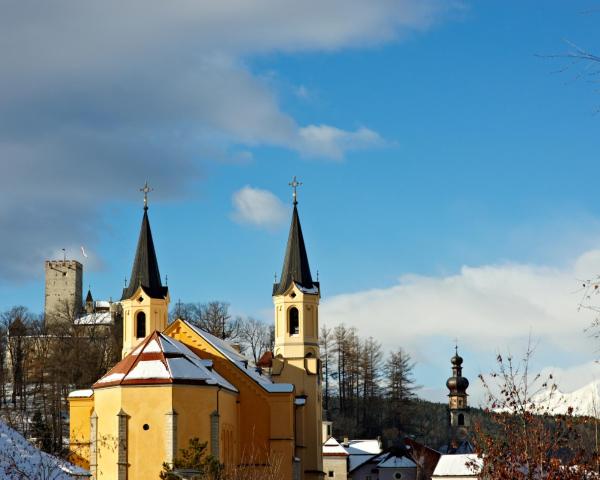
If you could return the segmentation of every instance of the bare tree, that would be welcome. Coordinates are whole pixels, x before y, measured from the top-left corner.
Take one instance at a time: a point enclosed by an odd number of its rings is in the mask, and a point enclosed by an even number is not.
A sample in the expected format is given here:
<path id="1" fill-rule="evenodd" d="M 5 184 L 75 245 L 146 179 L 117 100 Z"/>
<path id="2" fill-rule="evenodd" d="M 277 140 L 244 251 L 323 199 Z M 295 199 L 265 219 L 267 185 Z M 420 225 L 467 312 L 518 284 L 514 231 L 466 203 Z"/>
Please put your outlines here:
<path id="1" fill-rule="evenodd" d="M 381 369 L 383 361 L 383 353 L 381 344 L 372 337 L 368 337 L 363 343 L 359 359 L 360 365 L 360 376 L 362 380 L 362 417 L 361 422 L 364 427 L 377 423 L 376 419 L 381 416 L 381 409 L 373 408 L 379 401 L 380 397 L 380 391 Z"/>
<path id="2" fill-rule="evenodd" d="M 598 451 L 588 451 L 577 428 L 578 423 L 570 407 L 565 415 L 553 415 L 551 401 L 557 387 L 551 374 L 545 377 L 530 372 L 530 364 L 534 350 L 530 343 L 520 363 L 515 361 L 511 355 L 505 359 L 501 354 L 497 358 L 497 369 L 486 377 L 479 375 L 487 395 L 487 413 L 491 426 L 486 426 L 481 422 L 475 422 L 474 439 L 476 450 L 483 462 L 481 474 L 483 478 L 526 480 L 550 479 L 579 480 L 583 478 L 596 478 Z"/>
<path id="3" fill-rule="evenodd" d="M 246 349 L 250 352 L 255 362 L 270 348 L 270 330 L 267 324 L 251 317 L 241 320 L 239 324 L 239 338 Z"/>
<path id="4" fill-rule="evenodd" d="M 10 309 L 2 314 L 2 320 L 8 332 L 7 342 L 8 352 L 11 360 L 12 380 L 12 391 L 11 400 L 13 407 L 17 407 L 17 398 L 19 398 L 19 408 L 25 411 L 27 406 L 26 397 L 26 365 L 28 349 L 28 329 L 33 317 L 26 307 L 18 306 Z"/>
<path id="5" fill-rule="evenodd" d="M 6 362 L 7 358 L 8 346 L 8 328 L 4 323 L 0 321 L 0 408 L 7 405 L 7 393 L 6 388 L 8 381 L 8 370 Z"/>
<path id="6" fill-rule="evenodd" d="M 210 333 L 223 339 L 234 339 L 238 337 L 240 325 L 240 318 L 232 318 L 229 312 L 229 303 L 218 301 L 212 301 L 201 306 L 200 327 Z"/>
<path id="7" fill-rule="evenodd" d="M 324 385 L 323 399 L 325 411 L 329 410 L 330 389 L 329 391 L 331 376 L 330 368 L 331 368 L 333 336 L 331 329 L 324 325 L 321 327 L 319 340 L 320 346 L 320 353 L 322 364 L 322 373 Z"/>
<path id="8" fill-rule="evenodd" d="M 415 399 L 417 387 L 413 376 L 414 364 L 409 354 L 399 347 L 397 350 L 390 352 L 384 366 L 386 399 L 388 405 L 387 412 L 390 425 L 404 431 L 408 419 L 406 417 L 408 403 Z"/>
<path id="9" fill-rule="evenodd" d="M 177 302 L 171 311 L 170 316 L 171 320 L 181 319 L 195 325 L 211 334 L 223 339 L 236 340 L 240 334 L 241 320 L 240 316 L 233 318 L 229 311 L 229 303 L 220 301 L 211 301 L 207 303 L 187 303 Z"/>

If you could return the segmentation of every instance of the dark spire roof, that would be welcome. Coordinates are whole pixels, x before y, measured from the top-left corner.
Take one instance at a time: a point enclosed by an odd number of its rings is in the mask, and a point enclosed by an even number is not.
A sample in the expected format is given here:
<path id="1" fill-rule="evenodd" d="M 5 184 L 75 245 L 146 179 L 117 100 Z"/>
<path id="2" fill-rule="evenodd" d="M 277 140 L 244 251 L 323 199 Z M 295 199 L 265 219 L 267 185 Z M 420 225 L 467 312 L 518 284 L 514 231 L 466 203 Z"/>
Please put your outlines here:
<path id="1" fill-rule="evenodd" d="M 143 218 L 134 261 L 130 277 L 129 285 L 123 291 L 122 300 L 131 298 L 135 293 L 138 287 L 142 286 L 147 295 L 153 298 L 165 298 L 169 289 L 162 286 L 160 274 L 153 241 L 147 211 L 149 207 L 145 206 Z"/>
<path id="2" fill-rule="evenodd" d="M 275 283 L 273 287 L 273 295 L 281 295 L 290 287 L 293 281 L 305 289 L 319 288 L 319 283 L 312 280 L 308 259 L 305 246 L 297 208 L 297 201 L 294 199 L 294 205 L 291 225 L 286 250 L 283 267 L 279 283 Z"/>
<path id="3" fill-rule="evenodd" d="M 93 302 L 93 298 L 92 296 L 91 289 L 88 289 L 87 295 L 86 298 L 86 303 Z"/>

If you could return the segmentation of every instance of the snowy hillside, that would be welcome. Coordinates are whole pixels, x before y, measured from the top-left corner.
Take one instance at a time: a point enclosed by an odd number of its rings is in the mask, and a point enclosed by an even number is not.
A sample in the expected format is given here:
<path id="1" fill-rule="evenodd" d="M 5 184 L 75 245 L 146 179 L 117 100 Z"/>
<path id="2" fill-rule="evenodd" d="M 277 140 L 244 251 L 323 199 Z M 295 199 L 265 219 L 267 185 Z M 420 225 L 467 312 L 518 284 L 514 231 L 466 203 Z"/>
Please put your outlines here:
<path id="1" fill-rule="evenodd" d="M 563 393 L 558 390 L 551 396 L 545 392 L 540 393 L 535 399 L 537 404 L 543 406 L 549 405 L 550 412 L 557 414 L 566 414 L 568 407 L 573 407 L 575 415 L 590 416 L 600 418 L 600 380 L 591 383 L 581 388 L 570 393 Z"/>
<path id="2" fill-rule="evenodd" d="M 31 444 L 22 436 L 14 430 L 7 426 L 4 422 L 0 421 L 0 478 L 8 480 L 21 480 L 25 479 L 46 480 L 70 480 L 74 478 L 89 478 L 88 472 L 65 461 L 40 451 Z"/>

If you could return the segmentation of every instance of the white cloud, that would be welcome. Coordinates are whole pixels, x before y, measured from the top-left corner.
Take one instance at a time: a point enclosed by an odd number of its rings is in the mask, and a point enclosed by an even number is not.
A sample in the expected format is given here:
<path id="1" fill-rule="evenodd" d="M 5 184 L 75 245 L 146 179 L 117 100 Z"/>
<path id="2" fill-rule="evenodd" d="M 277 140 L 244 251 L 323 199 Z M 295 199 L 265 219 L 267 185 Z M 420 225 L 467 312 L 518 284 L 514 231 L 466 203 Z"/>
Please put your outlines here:
<path id="1" fill-rule="evenodd" d="M 299 133 L 300 142 L 299 147 L 300 151 L 309 156 L 337 159 L 341 159 L 348 151 L 384 145 L 384 141 L 379 134 L 367 128 L 362 127 L 353 132 L 343 130 L 327 125 L 311 125 L 300 128 Z"/>
<path id="2" fill-rule="evenodd" d="M 444 400 L 438 396 L 450 371 L 449 358 L 453 352 L 454 337 L 458 337 L 467 372 L 472 384 L 471 392 L 478 399 L 481 392 L 476 376 L 494 370 L 496 353 L 511 351 L 516 357 L 524 351 L 530 334 L 537 344 L 533 367 L 539 369 L 557 367 L 566 371 L 575 367 L 576 377 L 562 375 L 559 379 L 566 382 L 565 389 L 573 389 L 588 383 L 596 371 L 590 367 L 597 354 L 597 344 L 583 332 L 592 320 L 591 313 L 576 311 L 581 294 L 573 292 L 578 288 L 578 279 L 592 278 L 600 272 L 600 250 L 585 252 L 568 268 L 560 269 L 541 266 L 517 264 L 487 265 L 476 267 L 463 267 L 456 275 L 440 276 L 407 275 L 400 278 L 398 284 L 390 287 L 339 295 L 323 299 L 320 318 L 330 326 L 342 323 L 356 327 L 361 333 L 379 339 L 388 350 L 401 346 L 407 349 L 419 364 L 417 371 L 422 376 L 416 380 L 426 387 L 425 395 Z"/>
<path id="3" fill-rule="evenodd" d="M 289 216 L 288 210 L 282 202 L 274 194 L 267 190 L 254 188 L 246 186 L 233 194 L 232 199 L 234 210 L 232 214 L 232 218 L 241 223 L 247 223 L 261 227 L 274 228 L 285 224 Z"/>

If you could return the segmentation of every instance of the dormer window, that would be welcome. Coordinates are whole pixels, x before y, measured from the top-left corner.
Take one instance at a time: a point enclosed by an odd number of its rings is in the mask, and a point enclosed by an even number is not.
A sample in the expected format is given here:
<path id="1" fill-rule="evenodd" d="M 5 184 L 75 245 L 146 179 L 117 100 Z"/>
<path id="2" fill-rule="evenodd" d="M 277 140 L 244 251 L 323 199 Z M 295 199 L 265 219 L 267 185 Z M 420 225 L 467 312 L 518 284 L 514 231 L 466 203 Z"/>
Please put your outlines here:
<path id="1" fill-rule="evenodd" d="M 291 307 L 288 312 L 288 322 L 289 330 L 288 330 L 290 335 L 299 335 L 299 313 L 297 307 Z"/>

